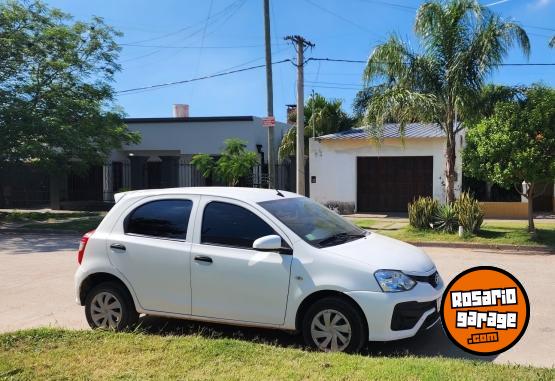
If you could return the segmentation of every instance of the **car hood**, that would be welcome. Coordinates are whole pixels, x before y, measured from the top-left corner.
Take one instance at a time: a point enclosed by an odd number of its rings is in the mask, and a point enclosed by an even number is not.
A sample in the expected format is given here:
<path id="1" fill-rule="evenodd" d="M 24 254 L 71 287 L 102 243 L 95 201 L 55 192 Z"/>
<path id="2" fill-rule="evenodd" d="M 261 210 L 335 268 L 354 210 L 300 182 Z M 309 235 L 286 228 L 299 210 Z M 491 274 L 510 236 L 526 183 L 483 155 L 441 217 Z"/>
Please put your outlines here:
<path id="1" fill-rule="evenodd" d="M 370 266 L 372 271 L 380 269 L 388 269 L 399 270 L 411 274 L 428 274 L 435 269 L 435 265 L 425 252 L 421 249 L 407 243 L 374 233 L 370 233 L 366 237 L 338 245 L 327 247 L 321 250 L 340 256 L 363 263 Z"/>

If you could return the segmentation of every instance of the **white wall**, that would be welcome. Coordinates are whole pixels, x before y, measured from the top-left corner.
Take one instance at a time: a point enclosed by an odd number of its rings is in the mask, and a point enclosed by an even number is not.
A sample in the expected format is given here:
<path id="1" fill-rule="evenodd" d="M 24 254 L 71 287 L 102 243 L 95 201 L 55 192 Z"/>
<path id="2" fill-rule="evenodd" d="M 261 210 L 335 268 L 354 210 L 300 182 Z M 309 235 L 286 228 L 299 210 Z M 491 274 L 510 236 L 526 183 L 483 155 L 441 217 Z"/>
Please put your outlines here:
<path id="1" fill-rule="evenodd" d="M 238 138 L 248 142 L 247 148 L 252 151 L 256 151 L 256 145 L 262 145 L 264 154 L 267 160 L 267 129 L 263 127 L 261 119 L 255 117 L 253 121 L 226 121 L 204 122 L 175 122 L 153 123 L 128 123 L 129 130 L 141 133 L 142 141 L 136 145 L 124 146 L 124 150 L 129 152 L 152 151 L 175 151 L 181 154 L 195 154 L 200 153 L 219 154 L 224 146 L 224 140 L 230 138 Z M 275 133 L 275 152 L 276 152 L 282 137 L 290 126 L 283 123 L 276 122 Z"/>
<path id="2" fill-rule="evenodd" d="M 318 141 L 310 138 L 309 152 L 310 166 L 310 176 L 316 176 L 316 183 L 310 183 L 310 197 L 322 203 L 333 201 L 338 201 L 356 203 L 357 197 L 357 157 L 370 156 L 433 156 L 433 196 L 443 202 L 445 198 L 445 190 L 444 186 L 445 180 L 445 138 L 423 138 L 421 139 L 405 139 L 404 144 L 398 139 L 386 139 L 378 145 L 374 142 L 369 140 L 324 140 Z M 456 166 L 458 174 L 456 186 L 457 195 L 460 190 L 462 180 L 461 163 L 461 153 L 459 149 Z M 457 138 L 458 148 L 461 140 Z"/>

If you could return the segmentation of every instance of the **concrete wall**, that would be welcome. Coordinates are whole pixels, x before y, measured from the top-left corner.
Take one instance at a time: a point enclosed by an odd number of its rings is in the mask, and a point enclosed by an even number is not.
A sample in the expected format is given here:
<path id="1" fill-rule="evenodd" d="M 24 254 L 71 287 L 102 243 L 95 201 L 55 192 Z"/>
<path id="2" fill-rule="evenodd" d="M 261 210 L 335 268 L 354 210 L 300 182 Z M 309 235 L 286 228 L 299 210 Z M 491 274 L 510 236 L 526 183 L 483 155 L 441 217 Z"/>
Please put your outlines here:
<path id="1" fill-rule="evenodd" d="M 357 197 L 357 157 L 366 156 L 374 157 L 379 156 L 433 156 L 433 196 L 442 202 L 446 199 L 444 186 L 445 180 L 445 138 L 423 138 L 421 139 L 405 139 L 404 143 L 399 139 L 386 139 L 379 145 L 370 140 L 319 140 L 310 139 L 309 153 L 310 165 L 310 176 L 316 176 L 316 183 L 310 183 L 310 197 L 322 203 L 333 201 L 356 203 Z M 457 196 L 460 191 L 462 179 L 461 166 L 461 155 L 459 150 L 456 165 L 458 176 L 456 184 Z M 457 140 L 457 145 L 461 146 L 462 141 L 460 136 Z"/>
<path id="2" fill-rule="evenodd" d="M 256 145 L 262 145 L 265 158 L 267 160 L 267 129 L 262 126 L 262 119 L 254 117 L 253 121 L 227 121 L 205 122 L 175 122 L 153 123 L 128 123 L 129 130 L 141 133 L 142 141 L 136 145 L 125 146 L 123 150 L 135 153 L 142 151 L 159 151 L 164 152 L 171 151 L 190 155 L 200 153 L 219 154 L 224 146 L 224 140 L 230 138 L 237 138 L 247 141 L 249 150 L 256 151 Z M 282 137 L 290 126 L 283 123 L 276 122 L 275 133 L 275 152 L 276 152 Z M 117 154 L 113 156 L 115 160 Z"/>
<path id="3" fill-rule="evenodd" d="M 527 218 L 528 214 L 528 204 L 521 202 L 479 202 L 483 210 L 485 218 Z"/>

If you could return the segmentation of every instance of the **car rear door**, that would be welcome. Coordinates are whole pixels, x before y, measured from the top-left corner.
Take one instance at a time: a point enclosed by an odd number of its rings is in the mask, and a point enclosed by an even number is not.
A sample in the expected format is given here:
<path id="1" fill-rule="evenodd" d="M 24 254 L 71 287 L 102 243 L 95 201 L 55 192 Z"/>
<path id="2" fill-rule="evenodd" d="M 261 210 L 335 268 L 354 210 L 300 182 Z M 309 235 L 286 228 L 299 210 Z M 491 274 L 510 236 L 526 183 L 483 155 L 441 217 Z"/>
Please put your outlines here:
<path id="1" fill-rule="evenodd" d="M 195 235 L 191 250 L 192 315 L 197 316 L 229 320 L 277 325 L 281 325 L 284 321 L 288 292 L 292 255 L 275 252 L 263 252 L 252 249 L 252 244 L 255 239 L 272 234 L 279 234 L 288 245 L 287 239 L 272 221 L 259 214 L 257 210 L 248 204 L 225 198 L 202 196 L 197 213 Z"/>
<path id="2" fill-rule="evenodd" d="M 110 261 L 130 283 L 140 304 L 146 310 L 191 315 L 190 260 L 190 252 L 193 233 L 194 212 L 200 198 L 195 195 L 180 196 L 170 195 L 144 198 L 130 206 L 115 225 L 107 242 Z"/>

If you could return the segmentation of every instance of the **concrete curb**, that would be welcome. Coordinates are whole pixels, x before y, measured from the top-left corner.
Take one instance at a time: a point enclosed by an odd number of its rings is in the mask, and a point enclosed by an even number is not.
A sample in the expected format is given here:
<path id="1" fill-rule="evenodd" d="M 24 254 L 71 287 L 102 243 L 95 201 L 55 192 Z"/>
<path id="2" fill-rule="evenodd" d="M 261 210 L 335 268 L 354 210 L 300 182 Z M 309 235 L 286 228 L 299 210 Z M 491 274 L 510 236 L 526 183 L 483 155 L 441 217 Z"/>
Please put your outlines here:
<path id="1" fill-rule="evenodd" d="M 555 248 L 553 248 L 542 246 L 524 246 L 505 244 L 485 244 L 463 243 L 435 242 L 421 242 L 405 241 L 408 243 L 420 247 L 433 247 L 456 248 L 481 249 L 504 251 L 509 251 L 513 252 L 517 251 L 530 252 L 541 254 L 555 255 Z"/>

